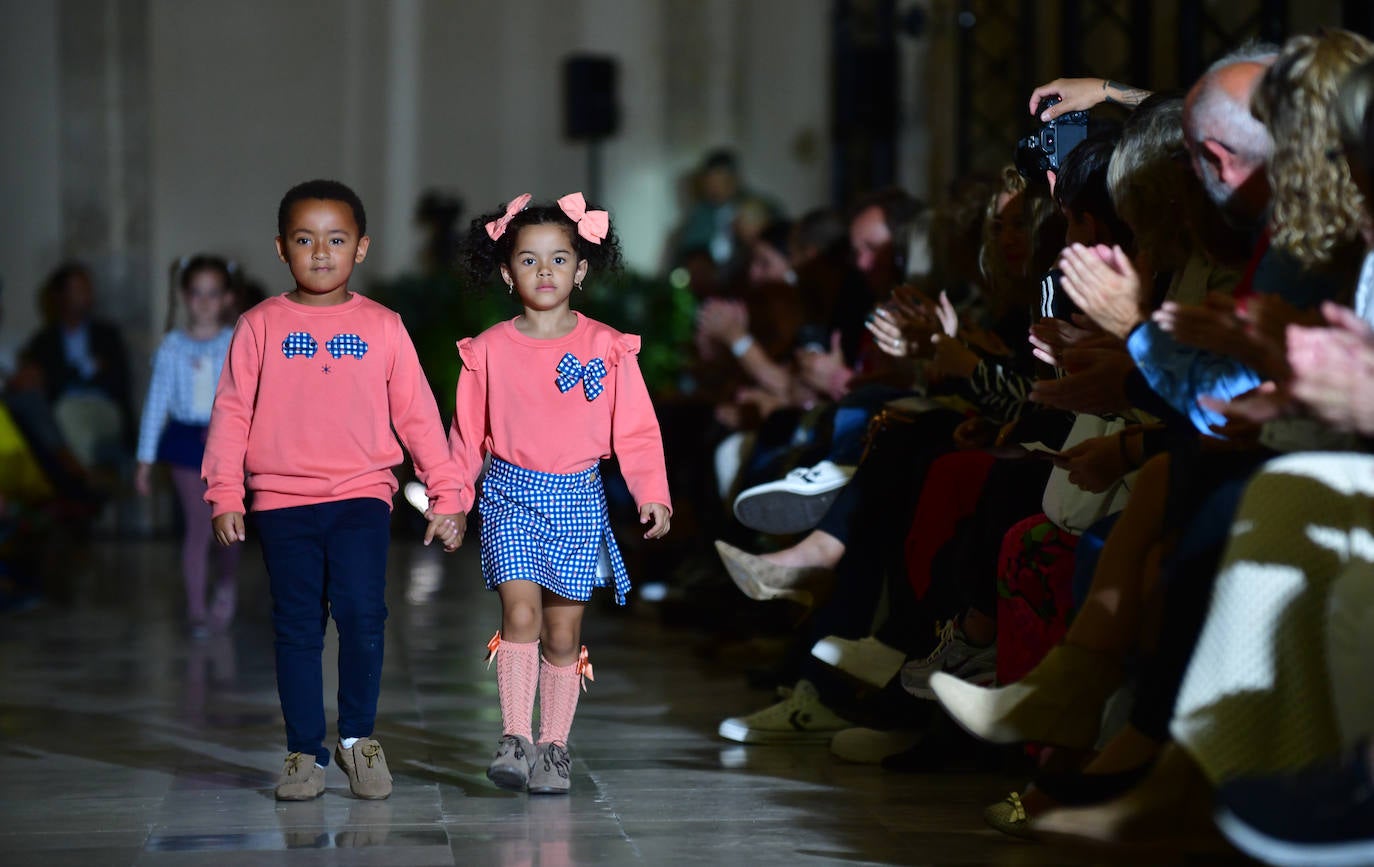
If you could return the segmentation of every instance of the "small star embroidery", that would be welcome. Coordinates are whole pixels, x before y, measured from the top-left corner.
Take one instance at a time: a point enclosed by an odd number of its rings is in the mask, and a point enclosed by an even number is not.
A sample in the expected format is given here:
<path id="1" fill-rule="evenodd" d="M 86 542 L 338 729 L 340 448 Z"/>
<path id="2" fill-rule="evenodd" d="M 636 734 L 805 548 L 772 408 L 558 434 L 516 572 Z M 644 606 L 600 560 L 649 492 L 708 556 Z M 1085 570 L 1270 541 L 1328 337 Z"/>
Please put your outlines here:
<path id="1" fill-rule="evenodd" d="M 322 365 L 322 372 L 326 374 L 331 373 L 331 369 L 330 365 Z"/>

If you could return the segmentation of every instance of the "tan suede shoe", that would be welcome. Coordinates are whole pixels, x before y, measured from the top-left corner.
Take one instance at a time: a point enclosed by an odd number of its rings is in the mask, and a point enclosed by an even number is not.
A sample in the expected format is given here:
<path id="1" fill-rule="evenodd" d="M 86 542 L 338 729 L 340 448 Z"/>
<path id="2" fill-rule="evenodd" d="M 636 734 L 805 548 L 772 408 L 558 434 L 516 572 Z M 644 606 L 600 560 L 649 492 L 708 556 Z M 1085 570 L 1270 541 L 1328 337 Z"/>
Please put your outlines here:
<path id="1" fill-rule="evenodd" d="M 387 765 L 385 755 L 379 742 L 372 738 L 360 738 L 349 748 L 345 749 L 341 743 L 336 747 L 335 758 L 348 777 L 351 790 L 356 797 L 371 800 L 385 799 L 392 793 L 392 776 Z"/>
<path id="2" fill-rule="evenodd" d="M 325 790 L 325 769 L 318 766 L 311 756 L 298 752 L 292 752 L 286 758 L 283 770 L 275 790 L 275 799 L 285 801 L 308 801 L 319 797 Z"/>

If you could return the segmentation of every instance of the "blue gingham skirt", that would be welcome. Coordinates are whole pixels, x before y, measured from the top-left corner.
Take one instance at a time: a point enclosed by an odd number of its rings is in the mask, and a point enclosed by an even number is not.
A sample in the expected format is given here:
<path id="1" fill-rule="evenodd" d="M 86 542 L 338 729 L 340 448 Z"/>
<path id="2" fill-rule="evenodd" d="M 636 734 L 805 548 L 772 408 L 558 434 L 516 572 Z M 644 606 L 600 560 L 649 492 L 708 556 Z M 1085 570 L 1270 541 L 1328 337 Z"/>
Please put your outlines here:
<path id="1" fill-rule="evenodd" d="M 599 464 L 577 473 L 553 474 L 529 470 L 493 457 L 484 481 L 479 507 L 482 519 L 480 545 L 483 576 L 488 590 L 508 580 L 530 580 L 562 597 L 579 602 L 589 601 L 593 589 L 613 583 L 616 602 L 624 606 L 631 582 L 611 529 Z M 609 569 L 597 568 L 609 561 Z"/>

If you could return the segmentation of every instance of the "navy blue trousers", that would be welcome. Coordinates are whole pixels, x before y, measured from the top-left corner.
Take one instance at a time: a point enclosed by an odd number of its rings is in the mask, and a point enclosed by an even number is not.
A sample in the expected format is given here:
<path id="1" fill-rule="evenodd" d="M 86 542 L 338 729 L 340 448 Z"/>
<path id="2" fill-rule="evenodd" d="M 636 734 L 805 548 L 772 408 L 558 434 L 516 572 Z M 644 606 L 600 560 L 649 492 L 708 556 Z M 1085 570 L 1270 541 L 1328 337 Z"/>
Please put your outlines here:
<path id="1" fill-rule="evenodd" d="M 390 505 L 373 497 L 347 500 L 252 513 L 270 580 L 278 692 L 285 723 L 288 751 L 314 755 L 318 764 L 328 765 L 330 753 L 324 746 L 326 727 L 323 697 L 322 653 L 327 620 L 332 614 L 339 637 L 338 680 L 338 737 L 370 737 L 375 721 L 384 651 L 385 575 L 390 533 Z"/>

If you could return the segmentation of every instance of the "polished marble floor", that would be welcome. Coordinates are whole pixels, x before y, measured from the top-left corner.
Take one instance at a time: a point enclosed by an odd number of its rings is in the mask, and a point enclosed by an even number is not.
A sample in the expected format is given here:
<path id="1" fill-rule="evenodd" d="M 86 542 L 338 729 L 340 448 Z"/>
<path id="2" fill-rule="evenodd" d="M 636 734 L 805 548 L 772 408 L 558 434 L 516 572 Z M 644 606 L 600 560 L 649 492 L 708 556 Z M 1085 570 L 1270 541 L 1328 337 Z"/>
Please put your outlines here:
<path id="1" fill-rule="evenodd" d="M 573 733 L 574 791 L 570 797 L 531 797 L 495 790 L 484 777 L 485 761 L 500 727 L 493 676 L 481 664 L 485 642 L 499 622 L 496 597 L 481 590 L 473 546 L 450 557 L 399 540 L 393 549 L 386 665 L 378 730 L 396 778 L 394 796 L 380 803 L 353 799 L 341 772 L 331 765 L 326 795 L 309 803 L 276 803 L 271 792 L 284 752 L 274 683 L 264 575 L 255 548 L 243 557 L 242 613 L 231 631 L 198 642 L 184 635 L 173 542 L 95 542 L 63 553 L 47 605 L 0 620 L 0 865 L 535 865 L 1089 864 L 1088 857 L 1005 838 L 981 824 L 980 808 L 1004 795 L 1013 781 L 985 775 L 900 775 L 837 761 L 822 747 L 742 747 L 716 739 L 719 719 L 768 704 L 768 696 L 748 689 L 738 671 L 704 660 L 701 635 L 663 627 L 651 606 L 589 611 L 586 635 L 598 677 L 582 703 Z"/>

